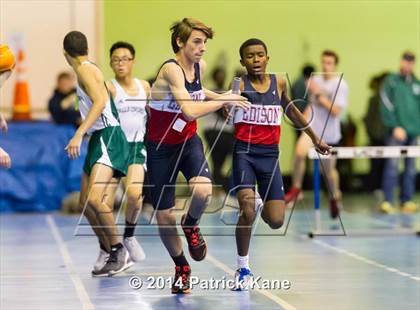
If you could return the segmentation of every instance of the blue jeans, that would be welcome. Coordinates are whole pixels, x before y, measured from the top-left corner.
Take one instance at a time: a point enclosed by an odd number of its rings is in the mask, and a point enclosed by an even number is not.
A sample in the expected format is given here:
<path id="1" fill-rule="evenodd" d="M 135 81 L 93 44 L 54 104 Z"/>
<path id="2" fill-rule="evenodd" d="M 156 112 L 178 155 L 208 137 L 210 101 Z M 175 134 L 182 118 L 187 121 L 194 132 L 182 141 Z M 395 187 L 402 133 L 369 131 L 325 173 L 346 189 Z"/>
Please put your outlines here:
<path id="1" fill-rule="evenodd" d="M 398 182 L 399 174 L 399 166 L 400 158 L 390 158 L 386 160 L 384 171 L 383 173 L 382 188 L 383 188 L 385 201 L 386 201 L 392 204 L 393 202 L 393 195 L 394 189 Z M 402 181 L 402 186 L 400 192 L 400 198 L 401 204 L 411 200 L 415 191 L 416 173 L 415 158 L 405 158 L 404 169 Z M 387 146 L 404 146 L 417 145 L 417 138 L 407 138 L 406 141 L 400 141 L 396 140 L 393 136 L 389 136 L 386 141 Z"/>

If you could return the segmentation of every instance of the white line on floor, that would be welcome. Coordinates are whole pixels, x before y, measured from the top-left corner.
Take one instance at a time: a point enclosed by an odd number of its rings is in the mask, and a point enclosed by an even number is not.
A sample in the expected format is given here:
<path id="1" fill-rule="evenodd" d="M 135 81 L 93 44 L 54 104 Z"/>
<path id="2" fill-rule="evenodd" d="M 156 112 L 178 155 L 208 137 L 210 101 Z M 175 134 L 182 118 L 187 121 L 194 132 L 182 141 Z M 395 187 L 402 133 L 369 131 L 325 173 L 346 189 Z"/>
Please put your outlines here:
<path id="1" fill-rule="evenodd" d="M 355 259 L 374 266 L 399 275 L 405 277 L 409 278 L 416 281 L 420 281 L 420 278 L 411 274 L 406 273 L 401 271 L 397 269 L 377 262 L 344 249 L 334 246 L 331 245 L 325 242 L 318 240 L 313 240 L 313 242 L 321 246 L 337 252 L 346 255 Z"/>
<path id="2" fill-rule="evenodd" d="M 58 229 L 54 219 L 51 215 L 46 215 L 46 218 L 51 231 L 54 238 L 60 251 L 62 257 L 71 279 L 73 283 L 80 301 L 82 303 L 83 309 L 87 310 L 91 310 L 95 309 L 83 284 L 74 267 L 71 257 Z"/>

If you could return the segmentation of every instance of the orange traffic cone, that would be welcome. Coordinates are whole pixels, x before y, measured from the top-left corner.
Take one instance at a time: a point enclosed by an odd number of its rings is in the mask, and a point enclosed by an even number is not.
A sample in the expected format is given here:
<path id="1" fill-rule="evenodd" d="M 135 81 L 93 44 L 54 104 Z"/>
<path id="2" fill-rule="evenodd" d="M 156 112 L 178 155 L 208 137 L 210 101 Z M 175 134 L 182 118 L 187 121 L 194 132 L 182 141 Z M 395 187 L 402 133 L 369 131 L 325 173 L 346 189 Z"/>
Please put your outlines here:
<path id="1" fill-rule="evenodd" d="M 16 66 L 16 81 L 14 97 L 13 108 L 13 114 L 12 119 L 15 121 L 30 120 L 31 118 L 30 108 L 29 87 L 27 80 L 26 74 L 25 57 L 23 49 L 19 49 L 18 54 Z"/>

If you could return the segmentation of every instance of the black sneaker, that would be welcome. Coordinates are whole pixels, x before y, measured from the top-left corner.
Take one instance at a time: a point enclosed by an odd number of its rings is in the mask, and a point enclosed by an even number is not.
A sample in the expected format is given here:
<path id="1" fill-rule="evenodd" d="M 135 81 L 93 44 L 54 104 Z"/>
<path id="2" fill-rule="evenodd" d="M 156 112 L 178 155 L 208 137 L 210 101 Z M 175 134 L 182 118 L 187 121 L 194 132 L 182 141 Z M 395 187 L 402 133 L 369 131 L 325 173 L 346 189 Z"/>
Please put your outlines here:
<path id="1" fill-rule="evenodd" d="M 174 283 L 173 281 L 171 292 L 174 294 L 186 294 L 190 293 L 190 279 L 191 271 L 190 266 L 176 266 L 175 268 L 175 272 Z"/>
<path id="2" fill-rule="evenodd" d="M 207 253 L 207 248 L 206 243 L 200 231 L 199 225 L 191 226 L 184 226 L 184 222 L 185 214 L 181 217 L 181 224 L 182 228 L 187 240 L 190 255 L 194 260 L 199 261 L 203 260 Z"/>
<path id="3" fill-rule="evenodd" d="M 110 255 L 107 262 L 104 267 L 100 270 L 96 272 L 92 272 L 92 275 L 97 276 L 102 276 L 106 275 L 111 276 L 121 272 L 127 269 L 133 265 L 133 263 L 130 259 L 127 250 L 123 247 L 117 248 L 119 249 L 113 248 L 111 250 Z"/>

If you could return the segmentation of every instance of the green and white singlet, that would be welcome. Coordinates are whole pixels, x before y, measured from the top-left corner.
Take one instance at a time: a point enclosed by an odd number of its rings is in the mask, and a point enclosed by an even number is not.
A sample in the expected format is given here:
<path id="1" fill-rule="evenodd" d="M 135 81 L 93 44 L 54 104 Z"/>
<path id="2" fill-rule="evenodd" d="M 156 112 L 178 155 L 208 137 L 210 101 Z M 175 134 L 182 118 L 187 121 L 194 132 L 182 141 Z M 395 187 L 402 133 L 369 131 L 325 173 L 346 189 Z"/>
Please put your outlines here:
<path id="1" fill-rule="evenodd" d="M 100 117 L 96 120 L 92 127 L 88 130 L 87 134 L 91 134 L 95 131 L 103 129 L 107 127 L 120 126 L 120 123 L 118 119 L 118 113 L 116 109 L 114 104 L 111 104 L 111 100 L 108 100 L 106 104 L 105 108 L 102 112 Z M 83 120 L 85 119 L 93 104 L 92 100 L 89 97 L 83 89 L 78 85 L 76 89 L 78 100 L 80 113 Z"/>
<path id="2" fill-rule="evenodd" d="M 129 148 L 125 135 L 120 126 L 118 113 L 111 95 L 106 104 L 104 109 L 101 114 L 87 133 L 91 136 L 89 141 L 88 150 L 83 169 L 86 174 L 90 175 L 93 166 L 98 163 L 111 167 L 114 171 L 114 177 L 121 177 L 127 174 Z M 92 100 L 79 85 L 76 90 L 79 104 L 79 108 L 82 119 L 85 119 L 93 104 Z M 81 65 L 89 64 L 93 64 L 85 60 Z"/>
<path id="3" fill-rule="evenodd" d="M 128 95 L 126 92 L 116 79 L 110 80 L 116 89 L 114 100 L 119 116 L 121 127 L 125 134 L 129 143 L 129 165 L 134 164 L 144 164 L 146 159 L 146 152 L 144 144 L 144 138 L 146 130 L 147 116 L 146 108 L 147 100 L 147 95 L 139 79 L 134 78 L 134 81 L 137 87 L 138 91 L 137 95 L 133 96 Z"/>

